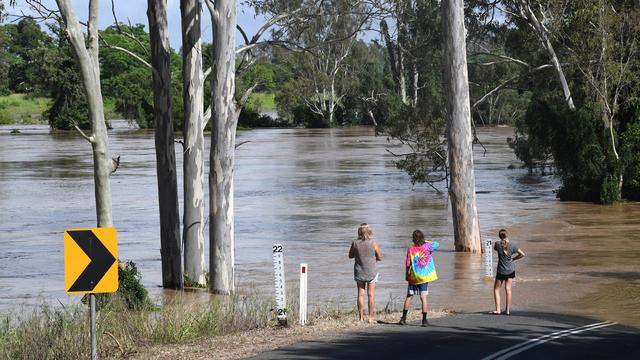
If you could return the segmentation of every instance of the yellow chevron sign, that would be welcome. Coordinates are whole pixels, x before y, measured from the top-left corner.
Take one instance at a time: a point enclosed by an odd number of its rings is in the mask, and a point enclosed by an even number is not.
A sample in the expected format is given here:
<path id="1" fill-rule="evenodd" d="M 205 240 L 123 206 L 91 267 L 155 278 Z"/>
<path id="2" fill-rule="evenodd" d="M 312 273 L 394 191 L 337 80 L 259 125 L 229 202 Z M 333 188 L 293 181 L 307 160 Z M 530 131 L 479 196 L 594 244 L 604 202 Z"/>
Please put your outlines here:
<path id="1" fill-rule="evenodd" d="M 81 229 L 69 229 L 64 232 L 64 253 L 65 287 L 66 292 L 72 294 L 105 293 L 117 292 L 118 286 L 117 233 L 115 228 L 83 228 Z"/>

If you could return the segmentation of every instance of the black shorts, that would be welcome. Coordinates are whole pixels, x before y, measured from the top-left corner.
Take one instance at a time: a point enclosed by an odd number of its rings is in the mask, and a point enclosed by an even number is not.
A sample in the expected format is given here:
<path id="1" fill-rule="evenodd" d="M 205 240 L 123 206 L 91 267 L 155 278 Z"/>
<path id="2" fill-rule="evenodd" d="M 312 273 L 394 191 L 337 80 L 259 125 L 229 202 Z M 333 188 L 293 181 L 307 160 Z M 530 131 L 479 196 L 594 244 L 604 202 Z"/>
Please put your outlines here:
<path id="1" fill-rule="evenodd" d="M 513 278 L 515 278 L 515 272 L 513 272 L 509 274 L 504 274 L 496 273 L 496 280 L 505 280 Z"/>

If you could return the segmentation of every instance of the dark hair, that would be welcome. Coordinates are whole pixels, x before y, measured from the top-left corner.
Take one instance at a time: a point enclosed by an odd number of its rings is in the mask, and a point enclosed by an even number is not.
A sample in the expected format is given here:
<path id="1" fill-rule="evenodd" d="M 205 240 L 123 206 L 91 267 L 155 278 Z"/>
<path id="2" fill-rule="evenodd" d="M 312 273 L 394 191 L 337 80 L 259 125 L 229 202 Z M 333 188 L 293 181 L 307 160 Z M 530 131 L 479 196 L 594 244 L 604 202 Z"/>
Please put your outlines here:
<path id="1" fill-rule="evenodd" d="M 507 230 L 505 229 L 501 229 L 500 231 L 499 229 L 499 233 L 498 235 L 500 239 L 504 239 L 507 238 Z"/>
<path id="2" fill-rule="evenodd" d="M 412 235 L 413 239 L 413 243 L 417 245 L 422 245 L 426 243 L 423 232 L 419 230 L 415 230 Z"/>

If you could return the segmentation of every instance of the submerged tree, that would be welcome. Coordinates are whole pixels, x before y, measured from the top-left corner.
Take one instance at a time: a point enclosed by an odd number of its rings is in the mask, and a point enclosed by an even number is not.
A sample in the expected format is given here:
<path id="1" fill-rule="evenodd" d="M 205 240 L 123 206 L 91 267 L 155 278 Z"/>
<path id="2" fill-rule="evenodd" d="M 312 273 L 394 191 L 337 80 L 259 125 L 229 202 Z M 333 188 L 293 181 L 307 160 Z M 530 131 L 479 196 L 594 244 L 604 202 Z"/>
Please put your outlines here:
<path id="1" fill-rule="evenodd" d="M 117 169 L 118 161 L 111 159 L 108 146 L 108 140 L 100 82 L 98 28 L 99 5 L 97 0 L 90 0 L 89 5 L 89 15 L 85 34 L 69 0 L 56 0 L 62 18 L 65 25 L 65 31 L 73 47 L 82 77 L 82 81 L 86 96 L 91 122 L 91 134 L 87 135 L 81 130 L 77 128 L 81 135 L 91 144 L 93 151 L 94 175 L 97 221 L 97 227 L 113 227 L 111 208 L 111 197 L 109 176 Z"/>
<path id="2" fill-rule="evenodd" d="M 182 67 L 184 116 L 183 125 L 184 147 L 183 152 L 184 196 L 183 231 L 185 277 L 190 281 L 198 285 L 205 285 L 204 219 L 204 191 L 203 187 L 204 171 L 204 80 L 201 39 L 201 22 L 202 2 L 198 0 L 183 0 L 181 4 L 183 69 Z"/>
<path id="3" fill-rule="evenodd" d="M 176 161 L 175 156 L 172 107 L 171 86 L 170 54 L 166 6 L 166 0 L 149 0 L 147 13 L 149 22 L 149 31 L 152 54 L 154 102 L 154 126 L 160 218 L 161 252 L 163 287 L 182 289 L 184 284 L 178 196 L 177 191 Z"/>
<path id="4" fill-rule="evenodd" d="M 442 4 L 443 37 L 444 49 L 444 69 L 446 78 L 447 110 L 447 126 L 448 156 L 450 176 L 449 196 L 451 203 L 456 251 L 481 252 L 480 232 L 476 205 L 475 180 L 473 165 L 473 139 L 471 131 L 471 124 L 470 103 L 467 70 L 464 18 L 464 8 L 462 0 L 444 0 Z"/>

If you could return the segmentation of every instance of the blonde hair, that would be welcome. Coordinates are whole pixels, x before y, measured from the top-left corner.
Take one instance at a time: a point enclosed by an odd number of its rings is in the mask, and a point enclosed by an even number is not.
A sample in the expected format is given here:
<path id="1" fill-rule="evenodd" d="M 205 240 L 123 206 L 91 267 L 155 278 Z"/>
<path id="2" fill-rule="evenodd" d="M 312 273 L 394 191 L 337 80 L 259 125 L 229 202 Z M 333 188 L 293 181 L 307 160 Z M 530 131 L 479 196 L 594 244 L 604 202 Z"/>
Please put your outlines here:
<path id="1" fill-rule="evenodd" d="M 358 240 L 370 240 L 372 237 L 372 231 L 370 225 L 366 223 L 361 223 L 358 229 Z"/>

